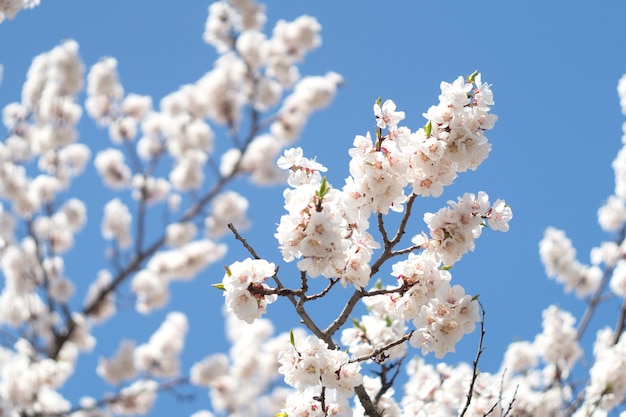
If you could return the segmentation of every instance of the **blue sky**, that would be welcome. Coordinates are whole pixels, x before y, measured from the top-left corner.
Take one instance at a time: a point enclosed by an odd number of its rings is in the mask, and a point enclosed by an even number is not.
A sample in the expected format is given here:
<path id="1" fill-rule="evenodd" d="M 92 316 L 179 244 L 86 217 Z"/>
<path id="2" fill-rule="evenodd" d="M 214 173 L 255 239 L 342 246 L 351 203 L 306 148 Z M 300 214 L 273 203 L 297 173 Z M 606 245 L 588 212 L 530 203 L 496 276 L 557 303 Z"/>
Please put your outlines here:
<path id="1" fill-rule="evenodd" d="M 302 14 L 316 15 L 322 26 L 323 45 L 309 56 L 301 68 L 302 74 L 322 74 L 331 69 L 343 75 L 346 81 L 332 106 L 313 116 L 299 144 L 329 168 L 328 178 L 338 188 L 347 174 L 348 151 L 354 135 L 373 130 L 372 104 L 377 97 L 390 98 L 407 114 L 406 125 L 415 130 L 426 122 L 420 114 L 437 101 L 439 82 L 480 70 L 494 92 L 498 122 L 488 136 L 494 147 L 488 160 L 475 172 L 464 174 L 436 201 L 422 201 L 416 210 L 434 210 L 465 192 L 486 191 L 493 200 L 503 198 L 515 211 L 509 233 L 484 233 L 474 251 L 453 268 L 453 279 L 471 293 L 479 293 L 487 312 L 484 369 L 495 370 L 509 341 L 532 338 L 540 329 L 542 310 L 554 302 L 580 316 L 585 304 L 563 294 L 559 286 L 545 277 L 538 255 L 538 243 L 547 226 L 565 229 L 577 248 L 580 260 L 587 263 L 590 248 L 611 237 L 601 232 L 596 221 L 596 210 L 612 192 L 614 183 L 610 164 L 620 147 L 622 122 L 616 88 L 619 77 L 626 72 L 626 24 L 626 3 L 617 1 L 589 2 L 498 1 L 466 2 L 382 2 L 281 0 L 268 2 L 268 29 L 278 18 L 292 19 Z M 4 79 L 0 87 L 0 106 L 19 99 L 21 86 L 32 58 L 68 37 L 77 40 L 85 65 L 90 66 L 103 56 L 116 56 L 125 91 L 152 95 L 156 103 L 163 95 L 197 79 L 211 68 L 216 53 L 201 40 L 209 1 L 150 0 L 66 1 L 42 0 L 41 6 L 0 24 L 0 62 L 4 67 Z M 222 279 L 221 263 L 199 276 L 193 283 L 174 287 L 171 307 L 187 312 L 191 325 L 184 361 L 185 368 L 206 354 L 224 348 L 220 311 L 223 298 L 209 285 Z M 98 354 L 112 354 L 120 337 L 136 337 L 141 344 L 158 325 L 167 311 L 159 311 L 144 319 L 130 309 L 95 332 L 99 344 L 94 354 L 80 358 L 81 371 L 68 383 L 66 394 L 73 398 L 82 395 L 98 396 L 106 388 L 93 376 Z M 85 287 L 105 261 L 98 231 L 102 204 L 113 195 L 92 191 L 101 182 L 91 173 L 76 184 L 76 193 L 88 203 L 90 226 L 78 236 L 79 246 L 66 258 L 66 268 L 80 289 Z M 282 210 L 281 187 L 250 194 L 253 227 L 245 235 L 275 262 L 281 259 L 272 236 Z M 106 131 L 96 129 L 92 121 L 83 116 L 80 139 L 95 151 L 109 145 Z M 475 354 L 476 337 L 470 337 L 448 361 L 471 360 Z M 618 312 L 613 304 L 600 311 L 591 326 L 614 325 Z M 208 404 L 203 392 L 194 404 L 176 404 L 177 415 L 187 414 Z M 154 416 L 171 415 L 172 400 L 165 398 L 153 412 Z M 280 330 L 288 329 L 295 321 L 284 321 L 285 304 L 274 317 Z M 247 256 L 234 244 L 225 263 Z M 424 228 L 420 214 L 412 222 L 416 231 Z"/>

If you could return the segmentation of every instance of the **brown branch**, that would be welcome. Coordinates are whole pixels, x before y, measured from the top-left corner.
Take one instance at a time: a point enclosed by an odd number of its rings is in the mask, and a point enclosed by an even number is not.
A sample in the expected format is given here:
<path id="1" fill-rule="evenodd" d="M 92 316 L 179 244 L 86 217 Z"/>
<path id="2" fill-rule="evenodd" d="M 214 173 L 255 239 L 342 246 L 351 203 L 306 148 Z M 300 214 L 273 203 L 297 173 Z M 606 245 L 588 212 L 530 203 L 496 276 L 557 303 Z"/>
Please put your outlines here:
<path id="1" fill-rule="evenodd" d="M 396 362 L 392 364 L 381 364 L 381 371 L 375 373 L 379 375 L 381 382 L 381 387 L 375 397 L 374 402 L 377 406 L 378 404 L 385 393 L 392 389 L 396 379 L 400 372 L 401 366 L 406 356 L 404 356 Z M 393 373 L 389 379 L 388 374 L 390 370 L 393 370 Z"/>
<path id="2" fill-rule="evenodd" d="M 580 340 L 597 306 L 602 299 L 602 295 L 606 286 L 607 285 L 614 270 L 614 265 L 605 269 L 601 282 L 598 288 L 589 301 L 577 329 L 577 340 Z M 621 245 L 626 237 L 626 227 L 623 227 L 620 232 L 619 238 L 615 241 L 618 246 Z"/>
<path id="3" fill-rule="evenodd" d="M 350 363 L 367 361 L 368 360 L 372 360 L 376 361 L 376 357 L 377 357 L 386 351 L 407 341 L 411 338 L 415 330 L 412 331 L 405 335 L 401 338 L 395 341 L 389 343 L 374 350 L 369 354 L 354 358 L 349 361 Z"/>
<path id="4" fill-rule="evenodd" d="M 618 342 L 620 337 L 626 326 L 626 300 L 622 305 L 620 309 L 620 313 L 613 335 L 613 342 L 614 346 Z"/>
<path id="5" fill-rule="evenodd" d="M 136 252 L 134 257 L 124 268 L 120 270 L 112 281 L 100 291 L 96 297 L 87 305 L 83 307 L 81 314 L 87 316 L 97 310 L 102 302 L 123 282 L 134 273 L 141 268 L 144 262 L 158 251 L 165 244 L 165 235 L 163 235 L 155 241 L 144 251 Z M 251 139 L 252 135 L 241 151 L 241 155 L 230 174 L 226 176 L 221 177 L 205 195 L 200 198 L 192 207 L 187 210 L 179 221 L 185 222 L 190 220 L 203 210 L 203 209 L 225 186 L 235 175 Z M 54 345 L 50 348 L 50 358 L 56 359 L 63 346 L 70 338 L 76 328 L 74 321 L 70 319 L 67 323 L 65 332 L 59 333 L 55 339 Z"/>
<path id="6" fill-rule="evenodd" d="M 293 290 L 286 288 L 265 288 L 258 286 L 259 284 L 250 283 L 248 289 L 249 292 L 254 295 L 258 295 L 262 296 L 269 295 L 285 296 L 283 297 L 296 296 L 301 297 L 302 295 L 300 290 Z"/>
<path id="7" fill-rule="evenodd" d="M 316 294 L 313 294 L 309 296 L 306 296 L 305 301 L 311 301 L 316 299 L 321 298 L 331 291 L 330 290 L 339 282 L 339 279 L 335 278 L 329 279 L 329 283 L 326 288 L 325 288 L 320 292 Z"/>
<path id="8" fill-rule="evenodd" d="M 290 290 L 285 287 L 280 280 L 276 271 L 272 277 L 277 286 L 277 291 L 281 292 L 291 303 L 293 305 L 301 319 L 301 323 L 305 325 L 310 330 L 319 338 L 323 340 L 328 344 L 329 348 L 334 349 L 336 346 L 332 340 L 332 338 L 327 336 L 313 321 L 304 308 L 302 299 L 306 299 L 303 290 Z M 235 236 L 255 259 L 261 259 L 261 258 L 245 238 L 241 236 L 233 224 L 228 224 L 229 228 Z"/>
<path id="9" fill-rule="evenodd" d="M 378 411 L 377 407 L 376 407 L 367 393 L 363 385 L 358 385 L 360 386 L 355 387 L 355 391 L 364 409 L 366 415 L 370 417 L 383 417 L 381 412 Z"/>
<path id="10" fill-rule="evenodd" d="M 413 205 L 417 197 L 417 194 L 411 194 L 407 201 L 405 208 L 405 213 L 398 228 L 398 230 L 391 242 L 395 245 L 400 241 L 405 233 L 406 228 L 409 219 L 411 215 Z"/>
<path id="11" fill-rule="evenodd" d="M 385 241 L 384 247 L 383 251 L 377 260 L 372 264 L 371 269 L 370 278 L 377 274 L 380 269 L 385 262 L 392 257 L 405 252 L 403 251 L 397 253 L 393 252 L 393 248 L 400 242 L 405 232 L 407 224 L 412 212 L 412 208 L 417 196 L 413 193 L 409 198 L 406 205 L 404 214 L 397 231 L 393 239 Z"/>
<path id="12" fill-rule="evenodd" d="M 462 411 L 459 415 L 459 417 L 463 417 L 466 413 L 469 408 L 472 398 L 476 381 L 479 374 L 478 365 L 479 360 L 484 350 L 483 342 L 485 333 L 484 326 L 485 315 L 485 311 L 481 303 L 477 300 L 481 309 L 480 332 L 479 342 L 478 349 L 476 357 L 473 362 L 473 373 L 469 388 L 468 387 L 467 399 L 464 407 Z"/>
<path id="13" fill-rule="evenodd" d="M 409 285 L 405 284 L 395 288 L 390 289 L 386 289 L 372 290 L 368 291 L 363 294 L 363 297 L 370 297 L 380 295 L 384 295 L 398 293 L 402 294 L 407 291 L 410 287 Z"/>
<path id="14" fill-rule="evenodd" d="M 138 391 L 129 395 L 123 395 L 120 393 L 113 395 L 109 395 L 97 401 L 92 405 L 87 407 L 78 406 L 71 409 L 64 413 L 46 414 L 45 417 L 66 417 L 81 411 L 90 411 L 105 407 L 112 404 L 129 399 L 133 399 L 145 392 L 146 391 Z M 189 378 L 180 378 L 162 382 L 156 387 L 156 392 L 174 391 L 181 386 L 189 385 Z M 181 396 L 176 394 L 177 399 L 183 399 L 184 400 L 193 397 L 187 396 Z M 43 417 L 43 415 L 39 414 L 37 416 Z"/>
<path id="15" fill-rule="evenodd" d="M 347 302 L 339 316 L 322 332 L 330 338 L 345 324 L 354 308 L 360 299 L 364 296 L 365 292 L 357 289 L 354 292 L 350 298 Z"/>
<path id="16" fill-rule="evenodd" d="M 393 247 L 398 244 L 403 236 L 411 214 L 413 205 L 417 196 L 413 193 L 409 198 L 405 207 L 405 212 L 394 238 L 386 243 L 383 251 L 379 258 L 374 263 L 371 268 L 370 278 L 377 274 L 384 263 L 389 259 L 394 256 Z M 366 296 L 367 292 L 357 289 L 352 295 L 337 318 L 324 330 L 324 333 L 332 337 L 336 331 L 344 325 L 357 303 L 362 297 Z"/>
<path id="17" fill-rule="evenodd" d="M 235 236 L 236 240 L 240 241 L 246 250 L 251 254 L 253 258 L 258 260 L 261 259 L 261 258 L 243 236 L 241 236 L 235 226 L 231 223 L 230 222 L 227 226 Z"/>
<path id="18" fill-rule="evenodd" d="M 384 219 L 382 213 L 378 212 L 377 217 L 377 219 L 378 229 L 381 235 L 384 245 L 387 246 L 390 242 L 388 236 L 388 235 L 384 226 Z"/>

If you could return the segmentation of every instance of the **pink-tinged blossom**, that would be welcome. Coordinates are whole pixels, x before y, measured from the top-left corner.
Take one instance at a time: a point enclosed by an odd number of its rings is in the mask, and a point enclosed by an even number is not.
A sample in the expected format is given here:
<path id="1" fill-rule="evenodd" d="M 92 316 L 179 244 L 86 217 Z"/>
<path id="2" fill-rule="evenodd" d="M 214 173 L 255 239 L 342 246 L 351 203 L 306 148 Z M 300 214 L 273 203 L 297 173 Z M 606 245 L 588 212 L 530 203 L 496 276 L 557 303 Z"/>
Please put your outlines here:
<path id="1" fill-rule="evenodd" d="M 351 328 L 345 328 L 341 334 L 341 343 L 348 348 L 352 357 L 357 358 L 372 354 L 374 350 L 382 347 L 403 337 L 406 331 L 406 327 L 403 319 L 394 314 L 392 300 L 388 295 L 378 295 L 380 296 L 368 297 L 366 303 L 368 310 L 368 315 L 363 315 L 359 321 L 353 320 L 354 326 Z M 376 358 L 371 358 L 379 361 L 383 361 L 387 359 L 396 360 L 406 355 L 407 347 L 405 342 L 390 349 L 387 349 L 384 354 Z"/>
<path id="2" fill-rule="evenodd" d="M 543 313 L 542 332 L 536 336 L 533 345 L 538 353 L 547 364 L 556 366 L 563 377 L 567 377 L 576 362 L 582 356 L 582 350 L 578 342 L 576 328 L 574 327 L 575 319 L 569 312 L 564 311 L 553 305 L 546 309 Z"/>
<path id="3" fill-rule="evenodd" d="M 422 349 L 422 353 L 434 352 L 437 358 L 441 358 L 447 353 L 455 351 L 455 345 L 464 335 L 472 332 L 475 327 L 475 323 L 479 321 L 478 302 L 470 296 L 465 294 L 464 289 L 459 285 L 451 286 L 442 284 L 437 290 L 436 296 L 428 301 L 421 309 L 418 315 L 412 320 L 416 330 L 410 339 L 411 345 Z"/>
<path id="4" fill-rule="evenodd" d="M 172 184 L 174 189 L 180 191 L 186 191 L 200 188 L 204 180 L 204 174 L 203 169 L 207 158 L 206 154 L 200 151 L 190 151 L 183 157 L 178 159 L 174 167 L 170 173 L 169 179 Z"/>
<path id="5" fill-rule="evenodd" d="M 396 111 L 396 106 L 393 101 L 388 99 L 383 103 L 382 107 L 378 102 L 374 104 L 374 112 L 378 128 L 384 129 L 395 130 L 399 122 L 405 118 L 405 113 L 402 111 Z"/>
<path id="6" fill-rule="evenodd" d="M 367 232 L 368 224 L 358 211 L 349 210 L 345 192 L 334 189 L 318 172 L 326 169 L 314 161 L 308 160 L 301 155 L 300 149 L 286 151 L 284 157 L 279 159 L 280 166 L 290 170 L 289 184 L 293 187 L 284 191 L 286 215 L 282 216 L 275 235 L 285 261 L 290 262 L 298 259 L 298 268 L 313 277 L 322 276 L 328 278 L 339 277 L 343 286 L 351 284 L 358 288 L 366 287 L 370 277 L 369 262 L 373 251 L 378 245 Z"/>
<path id="7" fill-rule="evenodd" d="M 110 291 L 96 303 L 96 300 L 101 297 L 106 288 L 111 284 L 113 277 L 106 269 L 99 271 L 95 280 L 90 284 L 83 304 L 86 306 L 91 306 L 89 316 L 90 320 L 96 323 L 102 323 L 116 313 L 116 307 L 115 292 Z"/>
<path id="8" fill-rule="evenodd" d="M 131 288 L 137 298 L 135 308 L 139 313 L 146 314 L 158 308 L 164 307 L 170 299 L 170 295 L 167 280 L 163 277 L 149 270 L 145 269 L 138 272 L 133 278 L 131 284 Z"/>
<path id="9" fill-rule="evenodd" d="M 289 171 L 289 175 L 288 184 L 292 187 L 297 187 L 298 185 L 310 183 L 315 184 L 320 184 L 322 180 L 321 172 L 326 172 L 327 168 L 315 160 L 304 157 L 302 148 L 298 147 L 286 149 L 281 157 L 279 157 L 276 164 L 280 169 Z"/>
<path id="10" fill-rule="evenodd" d="M 214 46 L 220 54 L 232 47 L 234 41 L 232 34 L 235 25 L 236 11 L 225 1 L 216 1 L 211 4 L 208 9 L 209 13 L 205 25 L 205 30 L 202 38 L 209 44 Z"/>
<path id="11" fill-rule="evenodd" d="M 134 364 L 138 371 L 142 371 L 157 377 L 168 377 L 177 376 L 180 372 L 180 355 L 184 346 L 184 339 L 188 330 L 188 322 L 186 316 L 180 312 L 170 312 L 157 330 L 152 335 L 147 343 L 137 346 L 134 351 Z"/>
<path id="12" fill-rule="evenodd" d="M 274 329 L 270 321 L 266 319 L 258 319 L 249 324 L 237 318 L 234 314 L 226 312 L 224 325 L 227 338 L 231 345 L 227 355 L 219 353 L 210 355 L 193 365 L 191 372 L 191 382 L 208 388 L 213 410 L 220 413 L 227 412 L 233 416 L 251 416 L 256 417 L 276 414 L 278 404 L 283 404 L 291 390 L 282 386 L 276 387 L 278 363 L 276 359 L 279 351 L 284 347 L 284 342 L 289 336 L 285 333 L 272 337 Z M 294 328 L 294 334 L 300 335 L 303 331 Z"/>
<path id="13" fill-rule="evenodd" d="M 228 373 L 229 367 L 229 363 L 228 356 L 223 353 L 217 353 L 209 356 L 193 365 L 190 371 L 190 382 L 195 385 L 204 386 L 209 387 L 214 380 Z"/>
<path id="14" fill-rule="evenodd" d="M 148 204 L 152 204 L 166 199 L 170 193 L 171 189 L 171 184 L 167 179 L 137 174 L 131 178 L 130 185 L 133 189 L 132 196 L 135 200 L 141 201 Z"/>
<path id="15" fill-rule="evenodd" d="M 398 212 L 403 212 L 403 205 L 407 198 L 404 191 L 407 182 L 406 173 L 408 169 L 407 161 L 402 155 L 402 151 L 398 141 L 387 139 L 383 141 L 379 146 L 373 142 L 369 132 L 365 136 L 357 135 L 353 142 L 353 148 L 348 151 L 352 158 L 350 162 L 350 175 L 342 191 L 353 200 L 348 203 L 356 209 L 365 210 L 365 216 L 371 211 L 387 214 L 389 209 Z"/>
<path id="16" fill-rule="evenodd" d="M 594 361 L 589 372 L 590 379 L 585 391 L 584 401 L 579 414 L 581 416 L 595 415 L 596 409 L 605 414 L 621 404 L 626 393 L 626 380 L 624 376 L 626 372 L 626 340 L 622 337 L 615 342 L 612 330 L 608 327 L 598 331 L 594 348 Z"/>
<path id="17" fill-rule="evenodd" d="M 179 247 L 185 244 L 195 237 L 197 230 L 196 226 L 193 223 L 187 222 L 185 223 L 173 223 L 167 226 L 165 236 L 166 242 L 169 246 L 174 247 Z"/>
<path id="18" fill-rule="evenodd" d="M 245 197 L 234 191 L 225 191 L 214 198 L 211 205 L 211 214 L 205 220 L 205 224 L 208 236 L 216 238 L 222 236 L 229 231 L 228 224 L 233 224 L 239 230 L 243 230 L 249 227 L 250 222 L 247 215 L 247 210 L 249 206 L 249 202 Z"/>
<path id="19" fill-rule="evenodd" d="M 107 186 L 118 189 L 127 187 L 131 178 L 131 170 L 125 163 L 123 153 L 117 149 L 113 148 L 109 148 L 99 152 L 95 159 L 94 164 L 99 174 Z"/>
<path id="20" fill-rule="evenodd" d="M 122 113 L 131 118 L 135 119 L 136 122 L 140 122 L 152 109 L 152 97 L 135 94 L 132 93 L 127 95 L 124 99 L 121 104 L 121 109 Z"/>
<path id="21" fill-rule="evenodd" d="M 483 219 L 487 218 L 489 226 L 495 230 L 508 231 L 508 222 L 512 217 L 512 212 L 503 201 L 499 200 L 491 207 L 486 193 L 480 191 L 477 195 L 467 193 L 458 198 L 457 202 L 449 201 L 449 206 L 441 209 L 435 213 L 426 213 L 423 218 L 430 230 L 431 239 L 428 243 L 428 249 L 437 252 L 442 256 L 442 260 L 445 264 L 452 265 L 462 257 L 466 252 L 474 250 L 476 240 L 481 234 L 484 224 Z"/>
<path id="22" fill-rule="evenodd" d="M 118 386 L 123 380 L 130 380 L 136 377 L 137 373 L 134 362 L 134 356 L 135 342 L 128 340 L 122 340 L 119 345 L 119 347 L 114 356 L 107 358 L 100 357 L 96 371 L 98 375 L 110 384 Z"/>
<path id="23" fill-rule="evenodd" d="M 14 18 L 17 13 L 23 9 L 28 9 L 36 7 L 40 4 L 40 0 L 2 0 L 0 3 L 0 23 L 6 19 L 11 20 Z M 2 75 L 0 69 L 0 80 Z"/>
<path id="24" fill-rule="evenodd" d="M 620 247 L 614 242 L 603 242 L 598 246 L 593 248 L 590 252 L 590 258 L 593 265 L 598 265 L 603 264 L 608 267 L 613 267 L 621 256 Z"/>
<path id="25" fill-rule="evenodd" d="M 610 196 L 604 204 L 599 208 L 597 213 L 598 217 L 598 223 L 604 231 L 611 232 L 616 232 L 621 228 L 626 220 L 626 207 L 623 199 L 616 196 Z"/>
<path id="26" fill-rule="evenodd" d="M 132 218 L 127 206 L 117 198 L 115 198 L 107 203 L 104 208 L 104 214 L 101 226 L 102 236 L 108 240 L 113 240 L 122 248 L 127 248 L 131 242 L 130 226 Z"/>
<path id="27" fill-rule="evenodd" d="M 242 91 L 243 86 L 248 82 L 247 75 L 247 69 L 245 63 L 233 53 L 229 53 L 218 58 L 214 65 L 214 69 L 207 73 L 194 84 L 198 95 L 206 100 L 202 105 L 203 113 L 216 123 L 225 125 L 234 124 L 240 121 L 242 117 L 242 110 L 248 99 L 245 91 Z"/>
<path id="28" fill-rule="evenodd" d="M 110 401 L 110 407 L 113 412 L 117 414 L 128 415 L 146 414 L 150 412 L 157 396 L 158 383 L 156 381 L 147 379 L 141 379 L 124 388 L 119 391 L 118 399 Z"/>
<path id="29" fill-rule="evenodd" d="M 70 403 L 56 392 L 74 372 L 74 364 L 61 359 L 57 361 L 47 358 L 32 362 L 32 358 L 37 356 L 31 344 L 25 339 L 20 338 L 15 343 L 12 350 L 0 348 L 0 391 L 4 404 L 14 411 L 31 414 L 41 413 L 52 414 L 64 414 L 70 409 Z M 10 417 L 18 414 L 6 414 Z"/>
<path id="30" fill-rule="evenodd" d="M 255 260 L 248 258 L 243 261 L 231 264 L 227 269 L 222 282 L 225 291 L 226 305 L 228 311 L 233 313 L 241 320 L 251 323 L 265 313 L 267 304 L 274 302 L 277 298 L 275 294 L 265 295 L 262 292 L 271 288 L 265 283 L 268 278 L 274 275 L 276 271 L 275 265 L 264 260 Z"/>
<path id="31" fill-rule="evenodd" d="M 179 247 L 169 250 L 160 251 L 151 258 L 147 265 L 147 269 L 160 276 L 168 280 L 177 279 L 192 279 L 204 268 L 222 258 L 226 252 L 226 246 L 222 244 L 218 244 L 209 239 L 201 239 L 186 243 Z"/>
<path id="32" fill-rule="evenodd" d="M 626 260 L 620 258 L 616 264 L 610 279 L 609 286 L 612 292 L 620 297 L 626 299 Z"/>
<path id="33" fill-rule="evenodd" d="M 306 77 L 297 83 L 291 95 L 286 97 L 283 105 L 279 111 L 278 118 L 270 127 L 271 133 L 278 139 L 288 143 L 292 143 L 298 138 L 308 119 L 312 112 L 328 105 L 335 95 L 338 87 L 343 80 L 339 74 L 331 72 L 324 76 Z"/>
<path id="34" fill-rule="evenodd" d="M 269 52 L 266 36 L 261 32 L 254 30 L 245 30 L 237 38 L 235 48 L 241 57 L 252 69 L 256 69 L 266 64 Z"/>
<path id="35" fill-rule="evenodd" d="M 571 243 L 563 231 L 550 227 L 544 231 L 544 236 L 539 245 L 540 256 L 545 268 L 546 274 L 551 278 L 555 278 L 557 282 L 564 284 L 566 291 L 570 291 L 575 290 L 577 296 L 581 298 L 593 293 L 599 287 L 602 277 L 602 270 L 596 265 L 590 266 L 580 263 L 576 258 L 576 252 Z"/>
<path id="36" fill-rule="evenodd" d="M 509 221 L 513 218 L 512 211 L 508 205 L 502 200 L 498 199 L 493 205 L 487 216 L 488 226 L 493 230 L 505 232 L 509 231 Z"/>
<path id="37" fill-rule="evenodd" d="M 293 343 L 289 342 L 286 348 L 279 353 L 278 361 L 281 365 L 278 370 L 285 378 L 286 383 L 301 392 L 310 387 L 315 387 L 319 385 L 334 389 L 343 397 L 349 397 L 353 395 L 355 387 L 361 384 L 360 364 L 356 362 L 350 363 L 348 354 L 342 351 L 329 349 L 327 344 L 315 336 L 308 336 L 304 339 L 294 339 Z"/>
<path id="38" fill-rule="evenodd" d="M 110 57 L 104 57 L 97 63 L 92 66 L 87 77 L 87 98 L 85 106 L 89 115 L 102 125 L 108 125 L 113 119 L 117 110 L 115 106 L 118 101 L 122 99 L 124 92 L 123 88 L 120 83 L 117 71 L 117 59 Z"/>
<path id="39" fill-rule="evenodd" d="M 406 260 L 400 261 L 393 265 L 391 275 L 397 277 L 398 284 L 408 288 L 407 290 L 400 295 L 394 296 L 393 301 L 393 308 L 394 314 L 406 320 L 412 320 L 418 317 L 421 312 L 421 308 L 425 305 L 432 299 L 436 299 L 440 287 L 444 286 L 448 289 L 451 278 L 450 272 L 444 269 L 440 268 L 441 264 L 440 256 L 431 251 L 424 251 L 418 254 L 414 253 L 410 253 Z"/>
<path id="40" fill-rule="evenodd" d="M 413 192 L 418 195 L 441 195 L 442 187 L 452 184 L 458 173 L 470 169 L 474 170 L 486 159 L 491 147 L 483 133 L 493 127 L 497 117 L 489 113 L 493 100 L 490 86 L 482 83 L 479 73 L 471 83 L 460 77 L 452 83 L 442 82 L 441 86 L 440 103 L 436 106 L 432 106 L 424 116 L 428 121 L 426 126 L 411 134 L 405 153 L 408 155 L 411 170 L 408 174 L 408 178 L 413 187 Z"/>
<path id="41" fill-rule="evenodd" d="M 349 417 L 353 416 L 353 412 L 346 398 L 340 395 L 334 390 L 328 389 L 324 391 L 324 408 L 318 399 L 321 393 L 321 386 L 317 386 L 308 388 L 302 392 L 298 391 L 291 393 L 286 399 L 283 407 L 280 412 L 287 416 L 310 417 Z"/>

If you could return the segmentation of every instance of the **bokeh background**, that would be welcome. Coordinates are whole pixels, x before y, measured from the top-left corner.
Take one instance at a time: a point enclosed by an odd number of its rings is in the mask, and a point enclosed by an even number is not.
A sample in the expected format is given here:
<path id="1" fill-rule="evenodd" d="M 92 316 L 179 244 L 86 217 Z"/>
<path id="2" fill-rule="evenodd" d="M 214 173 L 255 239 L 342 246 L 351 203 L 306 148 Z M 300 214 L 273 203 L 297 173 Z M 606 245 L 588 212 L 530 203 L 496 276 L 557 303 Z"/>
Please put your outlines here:
<path id="1" fill-rule="evenodd" d="M 597 209 L 613 191 L 614 181 L 611 163 L 620 147 L 623 120 L 616 91 L 617 80 L 626 70 L 626 3 L 618 1 L 589 2 L 497 1 L 386 2 L 277 0 L 267 2 L 267 32 L 278 19 L 290 20 L 305 13 L 316 17 L 322 25 L 323 45 L 309 55 L 301 68 L 302 75 L 322 74 L 330 70 L 343 74 L 345 82 L 332 106 L 312 116 L 298 145 L 329 168 L 328 179 L 339 188 L 348 174 L 348 150 L 355 135 L 374 130 L 372 106 L 377 97 L 391 98 L 407 116 L 405 123 L 414 130 L 426 123 L 421 114 L 438 101 L 439 83 L 480 70 L 493 89 L 499 121 L 488 136 L 494 147 L 487 161 L 476 171 L 461 175 L 439 200 L 419 200 L 410 228 L 415 232 L 423 230 L 422 212 L 433 211 L 465 192 L 486 191 L 492 199 L 503 198 L 513 208 L 514 217 L 508 234 L 485 231 L 475 249 L 452 269 L 454 282 L 462 284 L 468 293 L 479 294 L 486 311 L 486 350 L 479 368 L 495 372 L 508 343 L 515 340 L 532 340 L 541 327 L 541 311 L 554 303 L 580 317 L 586 303 L 564 294 L 560 286 L 546 278 L 538 254 L 538 244 L 547 226 L 565 229 L 574 242 L 581 261 L 589 262 L 589 249 L 613 237 L 602 232 L 597 224 Z M 0 63 L 5 67 L 0 91 L 0 106 L 18 100 L 31 59 L 67 38 L 76 39 L 87 67 L 103 56 L 115 56 L 125 91 L 152 95 L 154 102 L 186 83 L 192 83 L 211 69 L 217 53 L 201 39 L 210 1 L 136 0 L 43 0 L 40 7 L 22 12 L 13 20 L 0 23 Z M 79 370 L 63 391 L 70 399 L 112 391 L 94 375 L 98 356 L 113 354 L 121 337 L 145 342 L 170 309 L 184 311 L 191 322 L 182 364 L 185 370 L 206 354 L 226 349 L 222 316 L 222 294 L 209 285 L 221 281 L 223 264 L 248 256 L 231 238 L 231 247 L 225 260 L 202 273 L 193 282 L 174 284 L 169 308 L 144 317 L 134 313 L 131 298 L 116 318 L 93 330 L 98 342 L 94 353 L 80 357 Z M 99 229 L 103 205 L 114 195 L 104 189 L 91 164 L 89 172 L 78 180 L 71 192 L 87 202 L 89 224 L 77 238 L 77 245 L 66 257 L 66 271 L 79 287 L 74 303 L 79 307 L 84 290 L 107 261 Z M 252 228 L 244 232 L 248 239 L 267 259 L 282 264 L 273 234 L 282 211 L 282 186 L 258 190 L 243 181 L 236 186 L 250 197 Z M 199 391 L 195 402 L 181 402 L 166 393 L 150 415 L 157 416 L 187 415 L 208 405 L 207 393 Z M 108 135 L 85 115 L 80 125 L 81 139 L 95 152 L 109 145 Z M 594 318 L 584 341 L 589 347 L 597 327 L 616 323 L 618 303 L 612 302 L 603 307 Z M 282 301 L 271 307 L 269 316 L 281 332 L 298 324 L 287 302 Z M 445 361 L 471 361 L 476 354 L 477 336 L 469 335 Z M 330 301 L 315 313 L 323 321 L 340 308 L 341 297 Z M 286 277 L 296 269 L 284 266 Z"/>

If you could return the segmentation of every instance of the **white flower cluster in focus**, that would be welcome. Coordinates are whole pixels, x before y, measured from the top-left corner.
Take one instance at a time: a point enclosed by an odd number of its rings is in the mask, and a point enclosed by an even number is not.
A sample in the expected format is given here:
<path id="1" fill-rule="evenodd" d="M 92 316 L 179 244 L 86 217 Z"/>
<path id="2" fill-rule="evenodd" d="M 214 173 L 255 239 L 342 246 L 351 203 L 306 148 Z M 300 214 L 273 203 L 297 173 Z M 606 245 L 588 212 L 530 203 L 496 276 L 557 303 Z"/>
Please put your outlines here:
<path id="1" fill-rule="evenodd" d="M 297 392 L 287 398 L 286 407 L 281 410 L 285 415 L 300 415 L 307 409 L 316 409 L 315 404 L 319 405 L 319 400 L 314 399 L 325 389 L 325 404 L 328 409 L 322 409 L 312 415 L 350 416 L 351 412 L 347 401 L 354 394 L 354 387 L 362 383 L 359 363 L 350 363 L 348 354 L 342 351 L 329 349 L 326 343 L 314 336 L 307 336 L 305 339 L 292 337 L 286 349 L 281 351 L 278 357 L 280 365 L 279 372 L 284 375 L 286 383 L 296 388 Z"/>
<path id="2" fill-rule="evenodd" d="M 247 322 L 251 323 L 265 313 L 267 304 L 274 302 L 277 297 L 275 294 L 269 295 L 264 295 L 262 290 L 270 288 L 264 283 L 267 279 L 275 274 L 276 270 L 275 265 L 264 260 L 255 260 L 248 258 L 243 261 L 234 263 L 227 267 L 225 275 L 222 282 L 225 292 L 226 306 L 229 311 L 234 313 L 238 318 Z"/>

